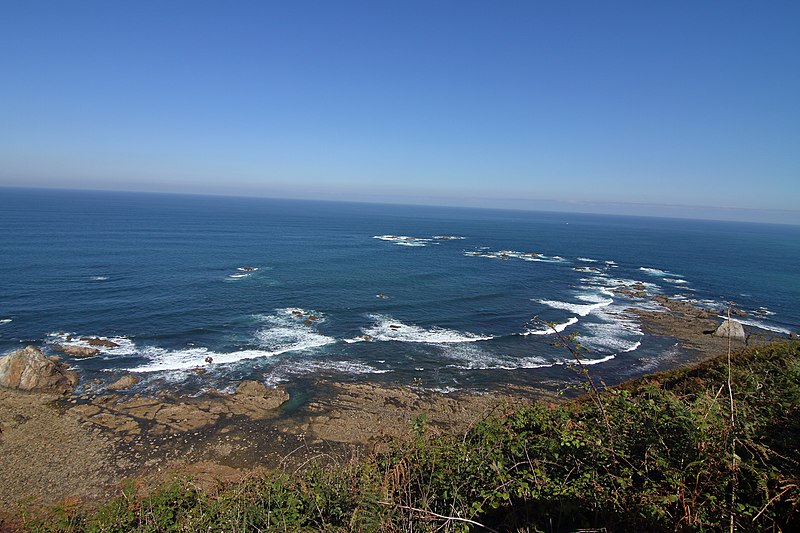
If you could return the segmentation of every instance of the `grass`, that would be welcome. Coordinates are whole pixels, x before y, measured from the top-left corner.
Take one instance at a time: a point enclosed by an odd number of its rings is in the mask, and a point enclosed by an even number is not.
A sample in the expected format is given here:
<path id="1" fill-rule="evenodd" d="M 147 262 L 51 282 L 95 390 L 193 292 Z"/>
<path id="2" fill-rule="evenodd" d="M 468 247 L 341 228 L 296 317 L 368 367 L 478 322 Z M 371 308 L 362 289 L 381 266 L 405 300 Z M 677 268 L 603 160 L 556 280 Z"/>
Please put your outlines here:
<path id="1" fill-rule="evenodd" d="M 738 531 L 792 531 L 800 529 L 800 463 L 800 342 L 785 342 L 752 348 L 728 358 L 724 356 L 688 369 L 649 376 L 600 392 L 598 397 L 587 397 L 559 405 L 533 405 L 480 422 L 463 435 L 430 437 L 423 419 L 414 419 L 413 438 L 390 451 L 344 467 L 314 468 L 294 474 L 273 473 L 203 491 L 188 480 L 177 480 L 145 496 L 128 487 L 120 497 L 89 513 L 77 507 L 58 507 L 45 520 L 21 518 L 21 528 L 33 531 L 489 531 L 547 532 L 584 530 L 603 531 L 729 531 L 731 518 Z M 731 424 L 731 403 L 726 386 L 730 374 L 736 423 Z"/>

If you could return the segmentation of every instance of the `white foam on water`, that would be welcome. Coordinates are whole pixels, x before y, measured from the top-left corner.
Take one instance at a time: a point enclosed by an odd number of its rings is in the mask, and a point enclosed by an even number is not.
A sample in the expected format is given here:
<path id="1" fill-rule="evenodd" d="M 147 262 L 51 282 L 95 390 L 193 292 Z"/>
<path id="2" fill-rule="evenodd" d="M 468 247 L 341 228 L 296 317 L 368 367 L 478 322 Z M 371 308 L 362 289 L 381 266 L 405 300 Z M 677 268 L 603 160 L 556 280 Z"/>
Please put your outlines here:
<path id="1" fill-rule="evenodd" d="M 181 370 L 186 370 L 208 365 L 229 364 L 244 360 L 271 357 L 288 352 L 309 350 L 337 342 L 334 338 L 318 333 L 314 326 L 323 320 L 317 313 L 311 313 L 298 308 L 277 309 L 274 314 L 255 316 L 265 325 L 254 334 L 260 346 L 256 348 L 226 352 L 216 352 L 204 347 L 188 347 L 183 349 L 171 350 L 154 346 L 149 346 L 132 350 L 137 354 L 148 359 L 148 362 L 129 370 L 133 372 L 155 372 Z M 307 324 L 306 322 L 312 314 L 318 319 Z"/>
<path id="2" fill-rule="evenodd" d="M 615 359 L 616 356 L 613 354 L 597 359 L 580 359 L 581 365 L 592 365 L 604 363 L 611 360 Z M 576 364 L 575 359 L 563 359 L 561 364 Z"/>
<path id="3" fill-rule="evenodd" d="M 570 317 L 567 321 L 563 323 L 557 324 L 553 327 L 547 327 L 542 329 L 534 330 L 529 330 L 521 334 L 525 336 L 530 335 L 550 335 L 556 332 L 563 332 L 566 328 L 579 322 L 579 319 L 576 317 Z"/>
<path id="4" fill-rule="evenodd" d="M 381 374 L 393 372 L 393 370 L 376 368 L 368 364 L 357 361 L 337 361 L 313 359 L 297 359 L 274 367 L 266 377 L 265 383 L 269 385 L 274 386 L 280 383 L 290 381 L 292 376 L 312 374 L 319 372 L 334 372 L 346 374 L 360 375 L 367 374 Z"/>
<path id="5" fill-rule="evenodd" d="M 107 276 L 92 276 L 90 279 L 93 281 L 105 281 L 109 279 L 109 277 Z"/>
<path id="6" fill-rule="evenodd" d="M 765 330 L 788 335 L 792 332 L 789 329 L 766 323 L 762 321 L 735 316 L 732 320 L 740 322 L 741 324 Z M 723 315 L 717 315 L 720 319 L 727 320 L 727 316 Z"/>
<path id="7" fill-rule="evenodd" d="M 532 300 L 555 309 L 565 310 L 579 315 L 580 316 L 586 316 L 596 310 L 609 305 L 614 302 L 612 298 L 597 298 L 598 301 L 588 304 L 578 304 L 554 300 Z M 588 296 L 583 297 L 579 296 L 578 298 L 587 301 Z"/>
<path id="8" fill-rule="evenodd" d="M 591 350 L 622 353 L 636 350 L 640 345 L 639 337 L 644 335 L 636 322 L 626 320 L 612 320 L 596 323 L 584 324 L 585 332 L 579 335 L 578 339 L 582 345 Z"/>
<path id="9" fill-rule="evenodd" d="M 415 247 L 423 247 L 432 244 L 439 244 L 432 239 L 398 235 L 380 235 L 372 237 L 375 239 L 391 242 L 397 245 Z"/>
<path id="10" fill-rule="evenodd" d="M 611 260 L 607 260 L 606 259 L 605 264 L 612 266 L 617 266 L 617 263 L 615 261 Z"/>
<path id="11" fill-rule="evenodd" d="M 472 344 L 462 344 L 460 345 L 448 345 L 442 350 L 442 355 L 458 362 L 447 366 L 451 368 L 466 370 L 501 370 L 532 369 L 553 366 L 553 363 L 541 357 L 534 356 L 515 358 L 492 353 Z"/>
<path id="12" fill-rule="evenodd" d="M 12 319 L 8 319 L 9 318 L 5 319 L 0 319 L 0 325 L 8 324 L 8 323 L 12 322 Z"/>
<path id="13" fill-rule="evenodd" d="M 664 281 L 675 284 L 687 284 L 688 282 L 687 280 L 679 278 L 665 278 Z"/>
<path id="14" fill-rule="evenodd" d="M 675 274 L 668 271 L 650 267 L 640 267 L 639 270 L 651 275 L 659 277 L 682 277 L 678 274 Z"/>
<path id="15" fill-rule="evenodd" d="M 293 373 L 312 373 L 322 371 L 331 371 L 349 374 L 382 374 L 394 371 L 390 369 L 379 369 L 365 363 L 357 361 L 343 361 L 303 360 L 292 365 L 290 371 Z"/>
<path id="16" fill-rule="evenodd" d="M 436 393 L 444 394 L 448 394 L 460 391 L 461 389 L 457 387 L 443 386 L 439 387 L 435 387 L 424 389 Z"/>
<path id="17" fill-rule="evenodd" d="M 439 240 L 463 240 L 467 238 L 463 236 L 451 235 L 437 235 L 432 237 L 432 239 Z"/>
<path id="18" fill-rule="evenodd" d="M 147 363 L 128 369 L 128 371 L 142 373 L 181 370 L 187 370 L 208 365 L 207 358 L 212 358 L 212 364 L 219 364 L 232 363 L 243 360 L 274 356 L 276 352 L 265 350 L 244 350 L 225 353 L 212 351 L 204 347 L 189 348 L 181 350 L 168 350 L 163 348 L 150 346 L 141 348 L 138 354 L 149 359 Z"/>
<path id="19" fill-rule="evenodd" d="M 324 317 L 320 314 L 303 310 L 299 308 L 286 308 L 277 310 L 274 315 L 264 315 L 258 316 L 267 326 L 257 331 L 255 335 L 261 346 L 274 355 L 290 351 L 303 350 L 321 347 L 336 342 L 335 338 L 321 334 L 315 329 L 316 325 L 324 321 Z M 308 320 L 312 315 L 317 319 L 313 321 Z"/>
<path id="20" fill-rule="evenodd" d="M 758 308 L 756 312 L 765 316 L 772 316 L 776 314 L 776 313 L 768 309 L 767 307 L 762 306 Z"/>
<path id="21" fill-rule="evenodd" d="M 529 252 L 523 252 L 512 250 L 504 250 L 494 251 L 484 248 L 479 249 L 471 251 L 465 251 L 463 255 L 470 257 L 480 257 L 493 259 L 508 260 L 515 259 L 532 262 L 543 262 L 556 263 L 566 261 L 558 256 L 549 257 L 541 254 Z"/>
<path id="22" fill-rule="evenodd" d="M 579 261 L 593 263 L 598 262 L 597 260 L 589 258 L 583 257 L 577 257 L 578 262 Z"/>
<path id="23" fill-rule="evenodd" d="M 378 341 L 392 341 L 437 344 L 459 343 L 472 342 L 492 339 L 492 336 L 483 336 L 468 332 L 463 332 L 437 327 L 426 328 L 414 325 L 405 324 L 389 316 L 376 314 L 369 317 L 376 323 L 371 327 L 362 330 L 364 334 Z"/>
<path id="24" fill-rule="evenodd" d="M 259 268 L 257 267 L 237 267 L 237 270 L 243 272 L 254 272 L 259 270 Z"/>

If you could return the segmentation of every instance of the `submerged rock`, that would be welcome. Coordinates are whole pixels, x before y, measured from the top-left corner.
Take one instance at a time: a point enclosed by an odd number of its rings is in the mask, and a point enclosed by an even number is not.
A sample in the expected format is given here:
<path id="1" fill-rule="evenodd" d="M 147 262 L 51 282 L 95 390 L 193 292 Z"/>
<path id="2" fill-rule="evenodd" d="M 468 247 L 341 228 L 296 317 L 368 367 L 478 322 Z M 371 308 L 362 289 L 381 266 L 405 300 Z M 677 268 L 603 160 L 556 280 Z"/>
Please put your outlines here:
<path id="1" fill-rule="evenodd" d="M 743 326 L 740 322 L 733 320 L 726 320 L 714 331 L 714 336 L 735 339 L 745 341 L 746 337 Z"/>
<path id="2" fill-rule="evenodd" d="M 0 386 L 22 390 L 48 392 L 63 394 L 71 391 L 78 383 L 78 376 L 63 363 L 58 360 L 52 360 L 44 356 L 40 349 L 33 346 L 27 346 L 0 359 Z"/>

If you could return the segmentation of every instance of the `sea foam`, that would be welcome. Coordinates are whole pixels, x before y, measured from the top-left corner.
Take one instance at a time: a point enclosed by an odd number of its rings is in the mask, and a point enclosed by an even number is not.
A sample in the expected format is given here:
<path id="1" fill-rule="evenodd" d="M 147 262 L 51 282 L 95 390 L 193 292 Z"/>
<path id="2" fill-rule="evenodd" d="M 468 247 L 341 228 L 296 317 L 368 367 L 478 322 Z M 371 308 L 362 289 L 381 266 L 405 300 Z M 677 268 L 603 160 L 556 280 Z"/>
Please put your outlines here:
<path id="1" fill-rule="evenodd" d="M 473 344 L 446 345 L 441 354 L 445 357 L 457 361 L 447 366 L 463 370 L 502 370 L 533 369 L 553 366 L 553 363 L 541 357 L 536 356 L 518 357 L 513 357 L 491 352 Z"/>
<path id="2" fill-rule="evenodd" d="M 426 328 L 419 326 L 406 324 L 389 316 L 376 314 L 369 317 L 375 321 L 374 326 L 362 330 L 368 337 L 378 341 L 393 341 L 434 344 L 459 343 L 489 340 L 493 336 L 485 336 L 438 327 L 432 327 Z"/>
<path id="3" fill-rule="evenodd" d="M 571 317 L 565 322 L 556 325 L 552 327 L 549 326 L 541 329 L 531 330 L 526 331 L 521 335 L 550 335 L 559 332 L 557 333 L 563 332 L 566 328 L 579 322 L 579 319 L 576 317 Z"/>
<path id="4" fill-rule="evenodd" d="M 598 298 L 593 303 L 585 304 L 578 304 L 555 300 L 532 300 L 555 309 L 565 310 L 579 315 L 580 316 L 587 316 L 593 311 L 609 305 L 614 302 L 612 298 Z M 588 295 L 583 298 L 579 297 L 579 299 L 590 298 Z"/>

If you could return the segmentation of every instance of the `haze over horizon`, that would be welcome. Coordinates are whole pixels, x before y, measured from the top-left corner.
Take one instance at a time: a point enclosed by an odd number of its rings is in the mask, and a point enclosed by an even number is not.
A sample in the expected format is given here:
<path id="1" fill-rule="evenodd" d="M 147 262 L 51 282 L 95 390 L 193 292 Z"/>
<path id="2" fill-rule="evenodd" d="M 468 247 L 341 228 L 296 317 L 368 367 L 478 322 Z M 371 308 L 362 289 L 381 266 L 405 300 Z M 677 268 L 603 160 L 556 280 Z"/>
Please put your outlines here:
<path id="1" fill-rule="evenodd" d="M 0 22 L 0 64 L 5 80 L 0 89 L 0 186 L 171 192 L 668 216 L 800 224 L 800 104 L 800 4 L 783 1 L 758 6 L 748 2 L 643 4 L 635 2 L 508 3 L 448 2 L 428 3 L 296 2 L 291 5 L 249 2 L 226 6 L 209 2 L 68 3 L 31 1 L 9 3 Z"/>

